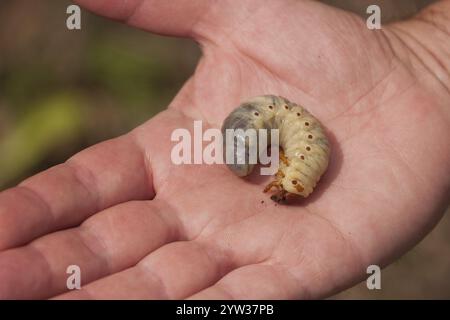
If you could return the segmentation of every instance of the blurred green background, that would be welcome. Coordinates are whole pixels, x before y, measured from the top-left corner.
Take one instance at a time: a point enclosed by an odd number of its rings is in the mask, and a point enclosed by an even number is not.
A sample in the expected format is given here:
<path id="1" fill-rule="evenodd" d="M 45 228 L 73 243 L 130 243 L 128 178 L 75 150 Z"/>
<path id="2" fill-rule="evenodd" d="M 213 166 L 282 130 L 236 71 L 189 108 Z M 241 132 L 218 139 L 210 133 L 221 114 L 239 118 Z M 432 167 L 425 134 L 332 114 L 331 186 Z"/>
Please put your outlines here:
<path id="1" fill-rule="evenodd" d="M 82 11 L 82 31 L 70 31 L 65 27 L 66 9 L 71 1 L 59 0 L 1 0 L 0 5 L 0 190 L 10 187 L 29 176 L 64 161 L 74 153 L 100 141 L 125 133 L 164 108 L 193 71 L 201 53 L 192 41 L 155 36 Z M 338 299 L 355 298 L 450 298 L 450 219 L 448 213 L 434 231 L 412 251 L 382 272 L 382 290 L 369 291 L 363 283 L 334 297 Z M 334 0 L 323 1 L 364 15 L 367 5 L 377 3 L 381 5 L 384 22 L 410 15 L 426 4 L 427 0 L 368 1 Z"/>
<path id="2" fill-rule="evenodd" d="M 199 49 L 191 41 L 155 36 L 82 11 L 82 31 L 69 31 L 66 27 L 66 9 L 71 1 L 39 0 L 1 0 L 0 6 L 0 189 L 14 185 L 23 178 L 62 161 L 75 152 L 102 140 L 116 136 L 128 131 L 164 108 L 193 71 L 199 55 Z"/>

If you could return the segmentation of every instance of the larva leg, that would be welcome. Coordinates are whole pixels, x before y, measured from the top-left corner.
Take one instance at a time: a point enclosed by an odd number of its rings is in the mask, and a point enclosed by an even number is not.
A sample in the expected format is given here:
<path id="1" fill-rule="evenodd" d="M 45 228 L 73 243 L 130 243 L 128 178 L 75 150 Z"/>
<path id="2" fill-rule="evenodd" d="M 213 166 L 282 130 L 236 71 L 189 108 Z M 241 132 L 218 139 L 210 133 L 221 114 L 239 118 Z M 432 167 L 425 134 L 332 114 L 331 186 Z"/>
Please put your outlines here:
<path id="1" fill-rule="evenodd" d="M 285 175 L 281 169 L 279 169 L 275 176 L 276 177 L 276 181 L 280 183 L 281 183 L 282 178 L 286 177 L 285 176 Z"/>
<path id="2" fill-rule="evenodd" d="M 289 165 L 289 161 L 285 155 L 283 150 L 281 147 L 279 150 L 279 158 L 281 161 L 282 162 L 286 165 Z"/>
<path id="3" fill-rule="evenodd" d="M 271 196 L 271 200 L 272 200 L 278 203 L 284 202 L 286 201 L 286 197 L 289 193 L 283 189 L 279 191 L 278 192 Z"/>
<path id="4" fill-rule="evenodd" d="M 264 189 L 264 192 L 268 192 L 270 190 L 274 187 L 276 187 L 278 189 L 282 189 L 281 181 L 284 176 L 285 176 L 283 172 L 280 167 L 277 172 L 275 176 L 275 181 L 270 182 Z M 284 164 L 284 165 L 288 165 L 289 164 L 288 160 L 284 154 L 284 152 L 282 148 L 280 148 L 279 152 L 279 156 L 280 162 Z"/>
<path id="5" fill-rule="evenodd" d="M 268 192 L 269 191 L 274 187 L 277 187 L 275 188 L 280 189 L 280 182 L 276 180 L 271 182 L 264 188 L 264 192 Z"/>
<path id="6" fill-rule="evenodd" d="M 264 192 L 267 192 L 274 187 L 278 188 L 276 189 L 280 189 L 282 188 L 281 183 L 282 178 L 285 176 L 281 169 L 279 169 L 275 176 L 276 178 L 275 180 L 271 182 L 264 188 Z"/>

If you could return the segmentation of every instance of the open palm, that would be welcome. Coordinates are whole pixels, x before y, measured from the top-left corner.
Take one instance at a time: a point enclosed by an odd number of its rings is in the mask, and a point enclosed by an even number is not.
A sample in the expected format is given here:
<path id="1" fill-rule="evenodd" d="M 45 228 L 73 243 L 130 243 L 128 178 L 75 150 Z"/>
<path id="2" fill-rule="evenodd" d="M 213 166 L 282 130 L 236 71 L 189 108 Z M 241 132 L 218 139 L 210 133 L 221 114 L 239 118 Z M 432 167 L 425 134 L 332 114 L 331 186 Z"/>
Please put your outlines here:
<path id="1" fill-rule="evenodd" d="M 313 1 L 248 1 L 236 2 L 180 1 L 177 6 L 167 1 L 124 1 L 78 0 L 80 4 L 99 13 L 157 33 L 193 37 L 202 45 L 203 55 L 195 73 L 166 110 L 128 134 L 85 150 L 65 163 L 29 179 L 17 187 L 0 193 L 0 282 L 0 298 L 46 298 L 64 294 L 59 298 L 266 298 L 313 298 L 326 297 L 361 280 L 370 264 L 385 265 L 407 250 L 430 230 L 441 216 L 449 188 L 450 154 L 448 74 L 439 81 L 414 52 L 408 29 L 416 26 L 407 22 L 378 31 L 370 31 L 358 17 Z M 262 190 L 266 179 L 255 175 L 247 179 L 236 178 L 224 165 L 174 165 L 171 160 L 171 133 L 178 128 L 192 129 L 194 120 L 203 120 L 204 127 L 219 127 L 226 115 L 244 99 L 261 94 L 277 94 L 303 105 L 326 126 L 332 145 L 331 166 L 310 198 L 288 205 L 276 205 Z M 83 289 L 65 293 L 68 265 L 78 265 L 81 270 Z"/>

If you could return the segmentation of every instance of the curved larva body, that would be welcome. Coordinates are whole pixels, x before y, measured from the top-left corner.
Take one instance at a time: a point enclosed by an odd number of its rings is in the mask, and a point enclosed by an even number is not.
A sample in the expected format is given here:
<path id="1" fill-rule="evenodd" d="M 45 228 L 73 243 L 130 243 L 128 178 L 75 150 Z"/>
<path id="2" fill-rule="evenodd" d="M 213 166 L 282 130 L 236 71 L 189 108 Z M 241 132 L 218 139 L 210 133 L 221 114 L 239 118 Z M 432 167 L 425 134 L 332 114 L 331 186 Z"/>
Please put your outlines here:
<path id="1" fill-rule="evenodd" d="M 279 96 L 266 95 L 253 98 L 243 103 L 230 114 L 225 120 L 222 127 L 224 138 L 226 129 L 279 129 L 279 143 L 281 148 L 279 170 L 276 176 L 276 180 L 267 187 L 265 191 L 276 186 L 279 190 L 279 194 L 271 198 L 277 201 L 284 200 L 287 194 L 295 194 L 307 197 L 313 190 L 328 165 L 330 153 L 330 146 L 321 124 L 306 109 Z M 252 171 L 253 165 L 248 163 L 248 139 L 246 140 L 246 152 L 247 156 L 245 164 L 227 164 L 230 169 L 239 176 L 246 176 Z M 245 137 L 236 137 L 245 141 Z"/>

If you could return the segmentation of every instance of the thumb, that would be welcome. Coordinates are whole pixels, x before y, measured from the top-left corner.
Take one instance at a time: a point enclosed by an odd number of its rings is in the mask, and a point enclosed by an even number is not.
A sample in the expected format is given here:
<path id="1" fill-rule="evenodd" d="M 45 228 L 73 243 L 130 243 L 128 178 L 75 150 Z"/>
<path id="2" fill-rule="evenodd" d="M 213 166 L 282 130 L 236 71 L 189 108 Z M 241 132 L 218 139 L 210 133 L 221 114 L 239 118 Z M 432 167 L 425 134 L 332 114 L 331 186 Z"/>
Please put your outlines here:
<path id="1" fill-rule="evenodd" d="M 122 21 L 130 25 L 155 33 L 170 36 L 190 37 L 195 38 L 200 37 L 200 32 L 195 31 L 195 26 L 199 23 L 207 12 L 212 3 L 207 0 L 130 0 L 74 0 L 75 3 L 97 14 Z"/>

